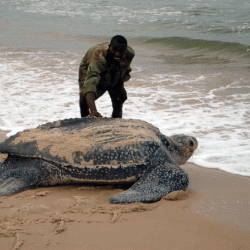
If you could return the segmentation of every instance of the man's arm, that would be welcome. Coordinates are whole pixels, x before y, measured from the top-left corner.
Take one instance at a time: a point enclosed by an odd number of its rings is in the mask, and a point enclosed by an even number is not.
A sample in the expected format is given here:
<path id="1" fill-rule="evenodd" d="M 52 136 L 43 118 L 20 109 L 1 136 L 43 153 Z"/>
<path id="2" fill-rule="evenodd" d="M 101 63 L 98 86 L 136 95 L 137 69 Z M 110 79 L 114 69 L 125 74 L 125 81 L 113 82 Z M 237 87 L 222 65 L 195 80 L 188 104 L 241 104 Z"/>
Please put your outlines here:
<path id="1" fill-rule="evenodd" d="M 85 94 L 86 101 L 88 106 L 90 110 L 90 114 L 88 114 L 92 117 L 102 117 L 100 113 L 98 113 L 96 107 L 95 103 L 97 88 L 97 86 L 99 82 L 100 81 L 103 61 L 100 55 L 100 52 L 96 51 L 94 51 L 91 55 L 90 53 L 90 58 L 88 59 L 90 62 L 86 70 L 83 83 L 82 85 L 82 89 L 83 97 Z M 84 69 L 84 65 L 83 63 L 83 67 Z"/>
<path id="2" fill-rule="evenodd" d="M 128 81 L 131 77 L 130 73 L 132 70 L 130 66 L 129 66 L 123 77 L 121 79 L 122 82 L 124 82 Z"/>
<path id="3" fill-rule="evenodd" d="M 89 67 L 86 75 L 84 89 L 86 101 L 88 106 L 90 110 L 90 116 L 93 117 L 102 117 L 100 113 L 98 113 L 96 107 L 95 103 L 97 88 L 98 83 L 100 80 L 100 72 L 98 66 L 94 64 L 94 67 Z"/>
<path id="4" fill-rule="evenodd" d="M 128 45 L 127 52 L 127 53 L 125 57 L 125 60 L 127 64 L 127 69 L 123 76 L 122 77 L 121 81 L 124 82 L 128 81 L 131 77 L 130 72 L 132 71 L 131 66 L 130 66 L 133 59 L 135 55 L 135 54 L 134 50 L 130 47 Z"/>

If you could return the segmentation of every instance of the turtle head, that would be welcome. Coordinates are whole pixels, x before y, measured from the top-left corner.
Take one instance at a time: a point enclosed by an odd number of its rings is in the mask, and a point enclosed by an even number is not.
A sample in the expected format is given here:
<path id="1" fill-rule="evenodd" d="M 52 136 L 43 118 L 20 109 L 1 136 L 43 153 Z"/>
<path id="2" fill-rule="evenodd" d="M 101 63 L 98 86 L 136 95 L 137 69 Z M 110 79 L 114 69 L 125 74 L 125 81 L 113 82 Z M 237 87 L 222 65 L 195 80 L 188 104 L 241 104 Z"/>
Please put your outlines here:
<path id="1" fill-rule="evenodd" d="M 198 141 L 194 137 L 181 134 L 182 135 L 175 135 L 168 137 L 166 137 L 163 141 L 167 149 L 170 153 L 171 158 L 178 166 L 183 164 L 191 157 L 198 146 Z"/>

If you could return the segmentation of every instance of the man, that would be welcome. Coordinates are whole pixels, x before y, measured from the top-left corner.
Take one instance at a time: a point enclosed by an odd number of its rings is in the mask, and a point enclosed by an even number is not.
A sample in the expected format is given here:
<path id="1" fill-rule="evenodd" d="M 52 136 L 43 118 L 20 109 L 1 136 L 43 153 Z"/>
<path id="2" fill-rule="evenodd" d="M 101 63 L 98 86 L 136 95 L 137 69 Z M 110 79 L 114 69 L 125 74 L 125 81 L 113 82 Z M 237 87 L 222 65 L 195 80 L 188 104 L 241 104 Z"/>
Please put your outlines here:
<path id="1" fill-rule="evenodd" d="M 80 64 L 79 73 L 80 104 L 81 117 L 91 116 L 92 117 L 102 117 L 102 115 L 98 112 L 95 104 L 95 100 L 108 91 L 112 102 L 113 111 L 112 118 L 122 118 L 122 107 L 127 98 L 127 94 L 124 86 L 124 82 L 129 80 L 131 68 L 130 67 L 131 62 L 135 54 L 132 48 L 127 45 L 127 41 L 123 36 L 117 35 L 112 38 L 110 43 L 105 43 L 99 44 L 89 49 Z"/>

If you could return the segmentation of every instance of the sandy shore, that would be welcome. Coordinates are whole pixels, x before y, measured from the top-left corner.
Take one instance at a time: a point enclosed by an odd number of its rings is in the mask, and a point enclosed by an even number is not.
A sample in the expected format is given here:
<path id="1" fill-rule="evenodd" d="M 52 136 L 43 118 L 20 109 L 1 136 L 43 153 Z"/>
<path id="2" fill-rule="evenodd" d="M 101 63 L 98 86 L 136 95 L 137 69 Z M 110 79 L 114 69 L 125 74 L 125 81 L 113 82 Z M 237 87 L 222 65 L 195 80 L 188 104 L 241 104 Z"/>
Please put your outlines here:
<path id="1" fill-rule="evenodd" d="M 121 191 L 112 187 L 61 186 L 28 190 L 10 197 L 0 197 L 0 250 L 34 250 L 51 249 L 55 250 L 82 249 L 133 249 L 137 250 L 144 249 L 194 250 L 199 249 L 228 250 L 249 249 L 250 243 L 250 178 L 229 174 L 221 171 L 202 168 L 188 163 L 183 166 L 190 176 L 190 183 L 188 190 L 169 195 L 159 202 L 151 204 L 114 205 L 108 203 L 108 197 Z M 0 141 L 4 140 L 6 134 L 0 130 Z M 4 159 L 5 155 L 0 155 L 0 160 Z"/>

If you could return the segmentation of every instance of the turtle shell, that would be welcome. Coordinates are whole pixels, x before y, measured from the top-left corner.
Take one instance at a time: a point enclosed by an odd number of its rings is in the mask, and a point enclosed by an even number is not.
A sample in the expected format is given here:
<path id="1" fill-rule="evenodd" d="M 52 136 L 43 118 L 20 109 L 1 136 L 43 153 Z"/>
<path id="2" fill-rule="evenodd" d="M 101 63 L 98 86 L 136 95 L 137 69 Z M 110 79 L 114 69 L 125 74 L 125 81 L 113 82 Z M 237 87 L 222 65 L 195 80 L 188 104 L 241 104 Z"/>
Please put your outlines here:
<path id="1" fill-rule="evenodd" d="M 154 144 L 158 149 L 162 144 L 159 129 L 144 121 L 131 119 L 93 118 L 76 118 L 74 119 L 61 120 L 51 123 L 41 125 L 34 129 L 24 130 L 9 138 L 0 144 L 0 152 L 20 156 L 40 158 L 49 161 L 59 163 L 63 165 L 71 165 L 79 168 L 95 166 L 100 164 L 109 165 L 116 169 L 121 163 L 139 164 L 144 162 L 149 155 L 145 146 L 149 143 Z"/>

